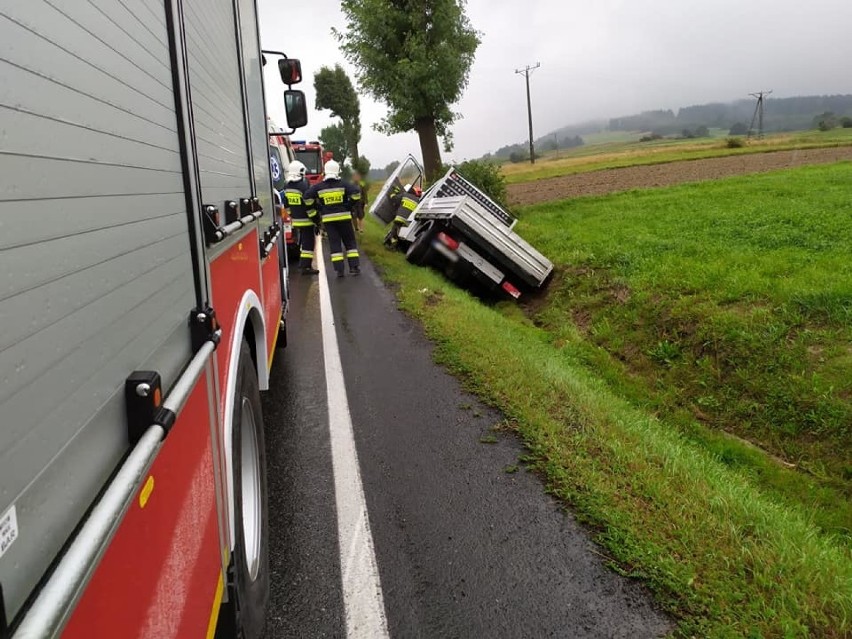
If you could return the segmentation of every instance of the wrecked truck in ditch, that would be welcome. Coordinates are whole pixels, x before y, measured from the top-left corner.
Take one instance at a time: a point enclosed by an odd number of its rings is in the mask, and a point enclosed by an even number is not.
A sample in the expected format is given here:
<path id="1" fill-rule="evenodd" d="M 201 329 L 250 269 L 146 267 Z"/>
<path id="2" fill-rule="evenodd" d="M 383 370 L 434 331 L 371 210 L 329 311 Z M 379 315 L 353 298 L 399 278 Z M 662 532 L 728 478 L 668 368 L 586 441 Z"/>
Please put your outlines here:
<path id="1" fill-rule="evenodd" d="M 451 168 L 443 177 L 424 191 L 417 207 L 408 214 L 408 224 L 400 230 L 396 247 L 405 252 L 409 262 L 417 265 L 430 266 L 442 271 L 451 279 L 462 285 L 494 295 L 507 295 L 517 300 L 526 292 L 542 289 L 553 273 L 553 263 L 513 231 L 518 220 L 462 176 L 455 168 Z M 401 193 L 409 187 L 423 187 L 424 171 L 413 156 L 409 156 L 388 178 L 370 209 L 370 213 L 389 226 L 398 214 Z"/>

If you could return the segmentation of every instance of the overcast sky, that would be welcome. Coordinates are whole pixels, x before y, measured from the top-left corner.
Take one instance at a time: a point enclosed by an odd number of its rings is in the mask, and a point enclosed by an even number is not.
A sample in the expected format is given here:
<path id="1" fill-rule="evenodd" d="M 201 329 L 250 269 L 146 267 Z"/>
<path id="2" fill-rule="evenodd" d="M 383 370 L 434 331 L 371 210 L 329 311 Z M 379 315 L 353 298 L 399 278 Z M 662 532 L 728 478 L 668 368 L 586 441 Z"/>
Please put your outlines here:
<path id="1" fill-rule="evenodd" d="M 852 0 L 469 0 L 467 10 L 473 26 L 483 34 L 466 93 L 456 108 L 465 117 L 454 125 L 455 149 L 449 157 L 459 160 L 484 154 L 508 143 L 521 142 L 528 138 L 523 80 L 513 70 L 528 63 L 542 62 L 531 81 L 535 135 L 585 120 L 628 115 L 645 109 L 672 108 L 711 101 L 730 101 L 762 89 L 774 89 L 776 96 L 852 93 Z M 311 123 L 294 137 L 315 139 L 321 129 L 332 121 L 326 112 L 313 111 L 313 73 L 322 66 L 339 63 L 352 72 L 330 30 L 344 25 L 339 3 L 331 0 L 258 0 L 262 45 L 302 59 L 306 81 L 300 86 L 308 95 Z M 411 152 L 420 157 L 416 134 L 384 136 L 371 128 L 386 112 L 384 106 L 361 94 L 363 132 L 360 150 L 378 168 Z M 284 126 L 281 86 L 275 65 L 268 65 L 266 79 L 268 110 L 273 119 Z"/>

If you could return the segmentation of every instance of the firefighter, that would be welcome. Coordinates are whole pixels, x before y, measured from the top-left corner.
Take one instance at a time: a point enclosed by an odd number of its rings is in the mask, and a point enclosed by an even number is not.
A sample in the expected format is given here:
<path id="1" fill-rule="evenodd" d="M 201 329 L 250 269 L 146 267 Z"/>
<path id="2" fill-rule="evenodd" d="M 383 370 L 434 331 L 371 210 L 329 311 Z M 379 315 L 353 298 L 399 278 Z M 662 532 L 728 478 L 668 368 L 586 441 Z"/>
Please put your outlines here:
<path id="1" fill-rule="evenodd" d="M 390 232 L 385 241 L 385 245 L 392 249 L 397 245 L 399 238 L 399 233 L 402 228 L 408 226 L 411 213 L 415 210 L 420 201 L 422 194 L 421 188 L 407 184 L 401 191 L 397 191 L 391 198 L 391 202 L 396 206 L 396 211 Z"/>
<path id="2" fill-rule="evenodd" d="M 293 227 L 297 231 L 300 248 L 300 271 L 306 275 L 315 275 L 319 273 L 313 266 L 315 243 L 315 229 L 320 223 L 315 204 L 312 199 L 307 199 L 307 192 L 310 187 L 306 178 L 306 167 L 301 161 L 292 161 L 288 167 L 286 176 L 287 185 L 284 191 L 284 196 L 291 216 Z"/>
<path id="3" fill-rule="evenodd" d="M 353 210 L 353 219 L 355 230 L 359 233 L 364 233 L 364 221 L 366 208 L 368 204 L 367 185 L 360 172 L 354 172 L 352 178 L 353 185 L 360 189 L 361 199 L 355 206 Z"/>
<path id="4" fill-rule="evenodd" d="M 329 160 L 324 167 L 324 179 L 309 189 L 305 196 L 307 201 L 315 202 L 322 224 L 328 236 L 332 264 L 339 278 L 344 276 L 344 261 L 348 261 L 350 274 L 354 276 L 360 275 L 360 261 L 352 219 L 353 208 L 360 202 L 361 196 L 360 189 L 352 184 L 341 179 L 340 165 L 335 160 Z"/>

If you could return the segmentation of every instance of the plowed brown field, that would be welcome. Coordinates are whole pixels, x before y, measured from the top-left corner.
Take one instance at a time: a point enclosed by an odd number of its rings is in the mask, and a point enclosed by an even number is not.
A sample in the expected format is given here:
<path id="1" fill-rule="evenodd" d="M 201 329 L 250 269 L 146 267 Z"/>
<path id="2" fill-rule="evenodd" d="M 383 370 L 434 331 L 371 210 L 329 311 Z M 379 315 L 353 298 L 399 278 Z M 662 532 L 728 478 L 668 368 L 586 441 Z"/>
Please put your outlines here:
<path id="1" fill-rule="evenodd" d="M 509 203 L 514 206 L 536 204 L 551 201 L 591 195 L 599 195 L 635 189 L 669 186 L 684 183 L 718 179 L 731 176 L 764 172 L 812 164 L 831 163 L 844 160 L 852 160 L 852 146 L 830 148 L 786 151 L 684 161 L 661 164 L 602 170 L 537 180 L 508 186 Z"/>

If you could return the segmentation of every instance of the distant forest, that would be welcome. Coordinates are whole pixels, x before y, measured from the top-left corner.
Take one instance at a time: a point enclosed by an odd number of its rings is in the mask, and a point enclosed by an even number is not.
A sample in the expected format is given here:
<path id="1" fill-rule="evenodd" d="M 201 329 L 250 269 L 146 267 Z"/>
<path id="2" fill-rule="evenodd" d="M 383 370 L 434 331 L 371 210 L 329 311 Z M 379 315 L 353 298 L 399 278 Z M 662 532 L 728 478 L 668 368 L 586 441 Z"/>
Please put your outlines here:
<path id="1" fill-rule="evenodd" d="M 609 131 L 614 132 L 645 132 L 660 136 L 680 135 L 685 131 L 697 131 L 709 128 L 733 129 L 732 133 L 746 133 L 751 124 L 755 108 L 755 99 L 745 99 L 727 103 L 711 103 L 680 108 L 677 112 L 670 110 L 658 110 L 604 120 L 593 121 L 578 125 L 564 127 L 540 137 L 534 142 L 538 152 L 581 145 L 584 141 L 583 136 Z M 782 98 L 767 97 L 765 103 L 764 128 L 766 132 L 778 132 L 815 129 L 824 115 L 831 114 L 838 117 L 852 116 L 852 95 L 831 95 Z M 507 145 L 484 157 L 517 160 L 528 159 L 528 141 Z"/>
<path id="2" fill-rule="evenodd" d="M 651 131 L 666 135 L 676 133 L 684 129 L 702 126 L 729 129 L 738 123 L 751 124 L 755 108 L 755 100 L 739 100 L 731 103 L 713 103 L 680 108 L 676 114 L 671 110 L 651 111 L 635 115 L 613 118 L 609 121 L 608 128 L 613 131 Z M 831 113 L 839 116 L 852 115 L 852 95 L 837 95 L 833 96 L 813 96 L 782 98 L 766 97 L 764 127 L 767 132 L 793 131 L 814 128 L 814 118 L 820 114 Z"/>

